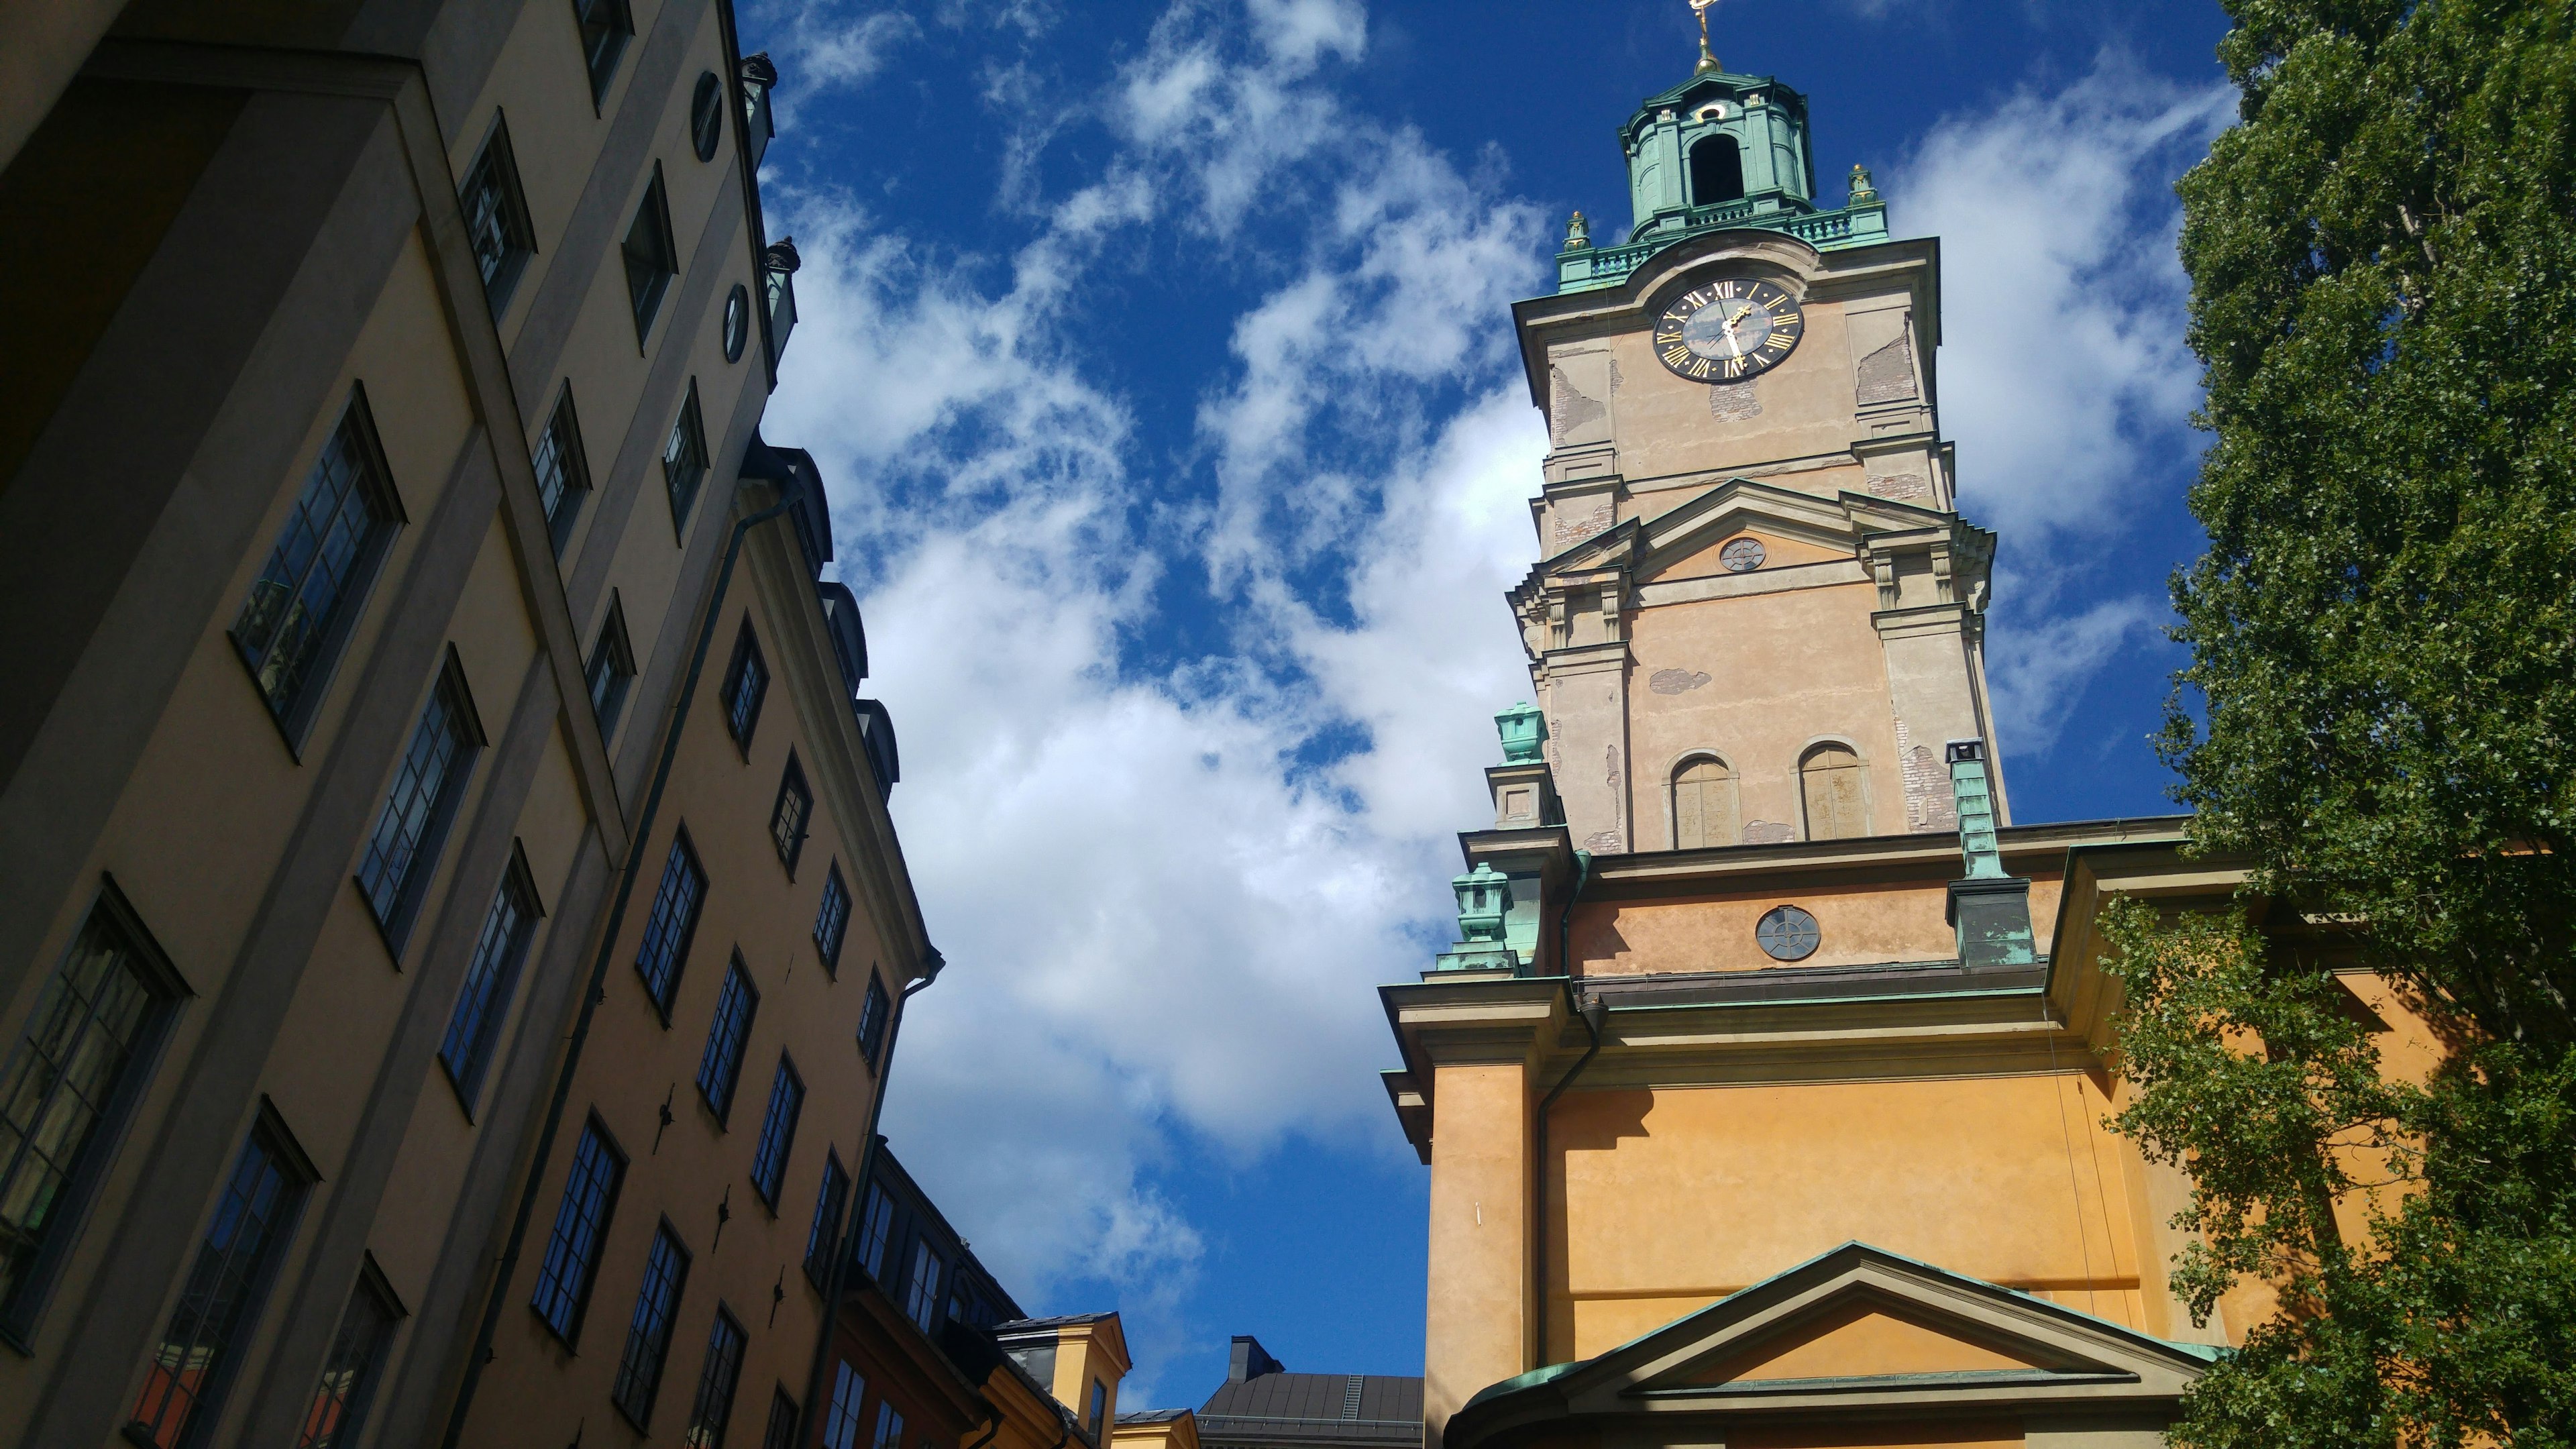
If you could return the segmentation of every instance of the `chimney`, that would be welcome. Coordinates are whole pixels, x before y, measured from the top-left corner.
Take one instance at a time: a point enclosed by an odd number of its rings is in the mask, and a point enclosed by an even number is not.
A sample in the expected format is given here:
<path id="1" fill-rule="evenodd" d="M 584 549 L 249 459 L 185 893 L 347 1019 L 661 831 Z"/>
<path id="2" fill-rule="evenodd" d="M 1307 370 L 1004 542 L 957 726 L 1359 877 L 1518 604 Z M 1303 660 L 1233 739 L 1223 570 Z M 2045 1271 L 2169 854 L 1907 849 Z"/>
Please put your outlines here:
<path id="1" fill-rule="evenodd" d="M 1284 1366 L 1264 1350 L 1255 1337 L 1248 1335 L 1233 1336 L 1228 1382 L 1239 1383 L 1268 1374 L 1282 1372 Z"/>
<path id="2" fill-rule="evenodd" d="M 2029 879 L 2006 875 L 2001 863 L 1984 743 L 1980 740 L 1948 741 L 1946 755 L 1952 778 L 1963 860 L 1963 878 L 1950 882 L 1946 916 L 1956 931 L 1959 958 L 1968 969 L 2031 966 L 2037 958 L 2028 901 Z"/>

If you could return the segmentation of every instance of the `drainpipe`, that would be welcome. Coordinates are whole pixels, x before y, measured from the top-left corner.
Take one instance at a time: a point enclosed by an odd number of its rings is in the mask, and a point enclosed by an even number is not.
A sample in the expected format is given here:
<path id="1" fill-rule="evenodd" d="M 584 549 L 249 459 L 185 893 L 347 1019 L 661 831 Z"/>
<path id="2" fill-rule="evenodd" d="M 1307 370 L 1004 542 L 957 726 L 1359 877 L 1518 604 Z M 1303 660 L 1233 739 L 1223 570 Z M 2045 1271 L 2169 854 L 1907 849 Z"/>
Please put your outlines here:
<path id="1" fill-rule="evenodd" d="M 1572 908 L 1589 875 L 1590 853 L 1577 851 L 1577 873 L 1560 916 L 1558 966 L 1564 977 L 1566 1000 L 1590 1035 L 1590 1044 L 1574 1066 L 1544 1096 L 1536 1111 L 1533 1132 L 1533 1214 L 1531 1236 L 1533 1248 L 1533 1324 L 1537 1355 L 1543 1362 L 1546 1357 L 1547 1293 L 1545 1283 L 1546 1259 L 1546 1170 L 1548 1134 L 1548 1113 L 1557 1099 L 1587 1067 L 1599 1050 L 1608 1006 L 1598 995 L 1578 1005 L 1567 952 Z"/>
<path id="2" fill-rule="evenodd" d="M 672 707 L 672 718 L 642 811 L 630 839 L 629 855 L 557 1079 L 506 1246 L 495 1267 L 493 1285 L 441 1443 L 444 1449 L 457 1449 L 482 1371 L 493 1355 L 493 1341 L 538 1198 L 545 1163 L 550 1159 L 597 1007 L 604 998 L 604 984 L 631 899 L 646 859 L 646 846 L 656 820 L 745 537 L 751 528 L 785 514 L 795 500 L 783 499 L 775 505 L 735 522 L 686 675 Z"/>
<path id="3" fill-rule="evenodd" d="M 946 963 L 935 947 L 928 949 L 922 963 L 923 975 L 900 990 L 888 1032 L 878 1084 L 852 1180 L 852 1195 L 839 1246 L 833 1253 L 826 1277 L 823 1322 L 809 1366 L 806 1390 L 800 1405 L 795 1445 L 807 1445 L 812 1439 L 839 1314 L 846 1290 L 849 1264 L 854 1257 L 864 1213 L 866 1190 L 880 1138 L 879 1128 L 905 1012 L 912 997 L 935 982 Z"/>

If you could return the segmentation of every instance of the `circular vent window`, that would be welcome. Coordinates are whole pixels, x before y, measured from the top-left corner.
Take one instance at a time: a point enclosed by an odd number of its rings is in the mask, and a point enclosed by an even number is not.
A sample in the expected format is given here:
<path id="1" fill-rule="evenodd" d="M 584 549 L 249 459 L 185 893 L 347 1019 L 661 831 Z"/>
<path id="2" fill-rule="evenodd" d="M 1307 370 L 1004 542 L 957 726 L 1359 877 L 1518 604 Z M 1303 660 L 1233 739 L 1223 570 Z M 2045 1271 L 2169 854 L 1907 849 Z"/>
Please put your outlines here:
<path id="1" fill-rule="evenodd" d="M 1740 573 L 1756 570 L 1766 561 L 1766 550 L 1759 540 L 1749 536 L 1735 538 L 1720 549 L 1720 562 L 1727 571 Z"/>
<path id="2" fill-rule="evenodd" d="M 1804 909 L 1791 905 L 1781 905 L 1761 916 L 1756 929 L 1756 941 L 1768 956 L 1784 962 L 1802 960 L 1814 953 L 1820 942 L 1820 930 L 1816 919 Z"/>

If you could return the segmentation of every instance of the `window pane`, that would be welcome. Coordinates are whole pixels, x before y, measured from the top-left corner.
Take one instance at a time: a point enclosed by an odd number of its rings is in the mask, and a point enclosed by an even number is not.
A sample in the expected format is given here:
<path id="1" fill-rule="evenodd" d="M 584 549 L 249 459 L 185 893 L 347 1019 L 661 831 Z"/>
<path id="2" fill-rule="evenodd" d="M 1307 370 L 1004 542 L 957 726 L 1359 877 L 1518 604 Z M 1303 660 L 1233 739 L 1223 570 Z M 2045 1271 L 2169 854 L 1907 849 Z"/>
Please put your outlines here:
<path id="1" fill-rule="evenodd" d="M 664 1368 L 672 1326 L 689 1265 L 687 1254 L 667 1227 L 656 1233 L 611 1396 L 617 1407 L 640 1428 L 646 1427 Z"/>
<path id="2" fill-rule="evenodd" d="M 375 557 L 390 529 L 390 513 L 380 501 L 382 491 L 354 402 L 325 446 L 232 630 L 233 639 L 252 669 L 273 712 L 283 719 L 293 711 L 353 593 L 358 574 Z"/>
<path id="3" fill-rule="evenodd" d="M 729 965 L 697 1077 L 697 1085 L 707 1103 L 721 1121 L 728 1117 L 758 996 L 738 956 Z"/>
<path id="4" fill-rule="evenodd" d="M 886 1021 L 890 1011 L 890 999 L 881 981 L 872 976 L 859 1027 L 859 1044 L 863 1057 L 872 1071 L 876 1069 L 886 1030 Z"/>
<path id="5" fill-rule="evenodd" d="M 903 1417 L 890 1402 L 881 1400 L 873 1449 L 900 1449 L 904 1423 Z"/>
<path id="6" fill-rule="evenodd" d="M 433 689 L 410 746 L 401 761 L 357 876 L 376 918 L 390 931 L 396 930 L 407 911 L 415 869 L 424 856 L 423 847 L 450 801 L 451 786 L 461 782 L 463 772 L 455 767 L 468 747 L 463 721 L 445 680 Z"/>
<path id="7" fill-rule="evenodd" d="M 184 1439 L 198 1410 L 219 1395 L 231 1366 L 232 1351 L 250 1326 L 250 1311 L 284 1242 L 305 1188 L 258 1131 L 253 1131 L 222 1194 L 165 1332 L 152 1354 L 146 1380 L 130 1414 L 127 1434 L 163 1449 L 174 1449 Z"/>
<path id="8" fill-rule="evenodd" d="M 527 896 L 515 867 L 506 876 L 491 906 L 439 1056 L 470 1108 L 475 1098 L 515 988 L 515 981 L 533 932 L 534 904 Z"/>
<path id="9" fill-rule="evenodd" d="M 850 903 L 847 889 L 834 862 L 828 871 L 813 936 L 826 969 L 836 967 L 846 929 Z"/>
<path id="10" fill-rule="evenodd" d="M 754 732 L 769 676 L 755 636 L 746 620 L 724 680 L 723 693 L 728 728 L 737 742 L 747 750 Z"/>
<path id="11" fill-rule="evenodd" d="M 892 1203 L 882 1187 L 871 1185 L 868 1196 L 868 1203 L 859 1246 L 859 1261 L 870 1276 L 880 1282 L 884 1282 L 884 1258 L 890 1234 Z"/>
<path id="12" fill-rule="evenodd" d="M 708 458 L 696 385 L 693 379 L 666 443 L 663 460 L 669 500 L 675 524 L 686 524 L 697 491 L 708 470 Z"/>
<path id="13" fill-rule="evenodd" d="M 826 1449 L 856 1449 L 860 1416 L 866 1387 L 865 1380 L 844 1360 L 838 1363 L 833 1398 L 823 1425 L 823 1443 Z"/>
<path id="14" fill-rule="evenodd" d="M 684 838 L 675 840 L 646 928 L 636 967 L 658 1009 L 667 1016 L 674 997 L 684 955 L 704 895 L 705 879 Z"/>
<path id="15" fill-rule="evenodd" d="M 766 1202 L 775 1206 L 802 1104 L 804 1088 L 791 1062 L 782 1057 L 775 1076 L 751 1173 L 754 1185 Z"/>
<path id="16" fill-rule="evenodd" d="M 830 1151 L 818 1191 L 803 1263 L 805 1274 L 820 1288 L 826 1283 L 830 1260 L 828 1256 L 836 1240 L 850 1180 L 835 1152 Z"/>
<path id="17" fill-rule="evenodd" d="M 797 1406 L 782 1388 L 775 1388 L 773 1394 L 768 1419 L 762 1441 L 762 1449 L 795 1449 Z"/>
<path id="18" fill-rule="evenodd" d="M 907 1313 L 914 1323 L 926 1333 L 930 1330 L 945 1265 L 926 1242 L 918 1242 L 906 1302 Z"/>
<path id="19" fill-rule="evenodd" d="M 374 1288 L 362 1280 L 351 1296 L 308 1410 L 298 1442 L 300 1449 L 339 1449 L 356 1441 L 375 1381 L 396 1322 L 394 1311 Z"/>
<path id="20" fill-rule="evenodd" d="M 557 1335 L 569 1342 L 575 1333 L 594 1273 L 599 1250 L 622 1172 L 623 1163 L 595 1123 L 587 1126 L 576 1151 L 533 1296 L 532 1307 Z"/>
<path id="21" fill-rule="evenodd" d="M 735 1395 L 745 1341 L 744 1330 L 721 1308 L 715 1316 L 684 1442 L 688 1449 L 718 1449 L 722 1442 Z"/>
<path id="22" fill-rule="evenodd" d="M 806 836 L 811 807 L 811 793 L 800 769 L 791 758 L 774 810 L 771 828 L 774 846 L 792 874 Z"/>
<path id="23" fill-rule="evenodd" d="M 95 908 L 40 995 L 23 1034 L 0 1074 L 0 1304 L 13 1299 L 55 1227 L 66 1197 L 158 1016 L 161 998 L 147 982 L 136 949 L 103 906 Z"/>
<path id="24" fill-rule="evenodd" d="M 623 0 L 575 0 L 575 9 L 595 103 L 604 96 L 632 30 L 631 14 Z"/>

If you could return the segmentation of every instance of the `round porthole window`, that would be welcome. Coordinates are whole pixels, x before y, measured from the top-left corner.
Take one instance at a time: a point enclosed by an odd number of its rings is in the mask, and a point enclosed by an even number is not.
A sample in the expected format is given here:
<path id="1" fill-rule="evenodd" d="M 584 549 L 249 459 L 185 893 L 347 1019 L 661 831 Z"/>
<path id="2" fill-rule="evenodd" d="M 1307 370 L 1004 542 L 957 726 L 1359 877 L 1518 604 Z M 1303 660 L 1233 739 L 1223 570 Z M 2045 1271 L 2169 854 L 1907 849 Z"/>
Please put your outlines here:
<path id="1" fill-rule="evenodd" d="M 1742 536 L 1730 541 L 1721 548 L 1719 557 L 1721 564 L 1727 571 L 1739 573 L 1754 571 L 1766 561 L 1766 550 L 1758 539 L 1748 536 Z"/>
<path id="2" fill-rule="evenodd" d="M 702 161 L 712 161 L 721 138 L 723 106 L 721 83 L 714 73 L 706 72 L 698 79 L 693 96 L 691 111 L 692 138 L 696 155 Z"/>
<path id="3" fill-rule="evenodd" d="M 1756 928 L 1757 943 L 1766 954 L 1779 961 L 1788 962 L 1802 960 L 1814 953 L 1820 942 L 1820 930 L 1816 919 L 1804 909 L 1791 905 L 1776 906 L 1760 918 Z"/>
<path id="4" fill-rule="evenodd" d="M 722 322 L 722 341 L 725 358 L 729 363 L 740 360 L 746 345 L 749 327 L 749 305 L 747 289 L 742 285 L 736 284 L 727 297 Z"/>

